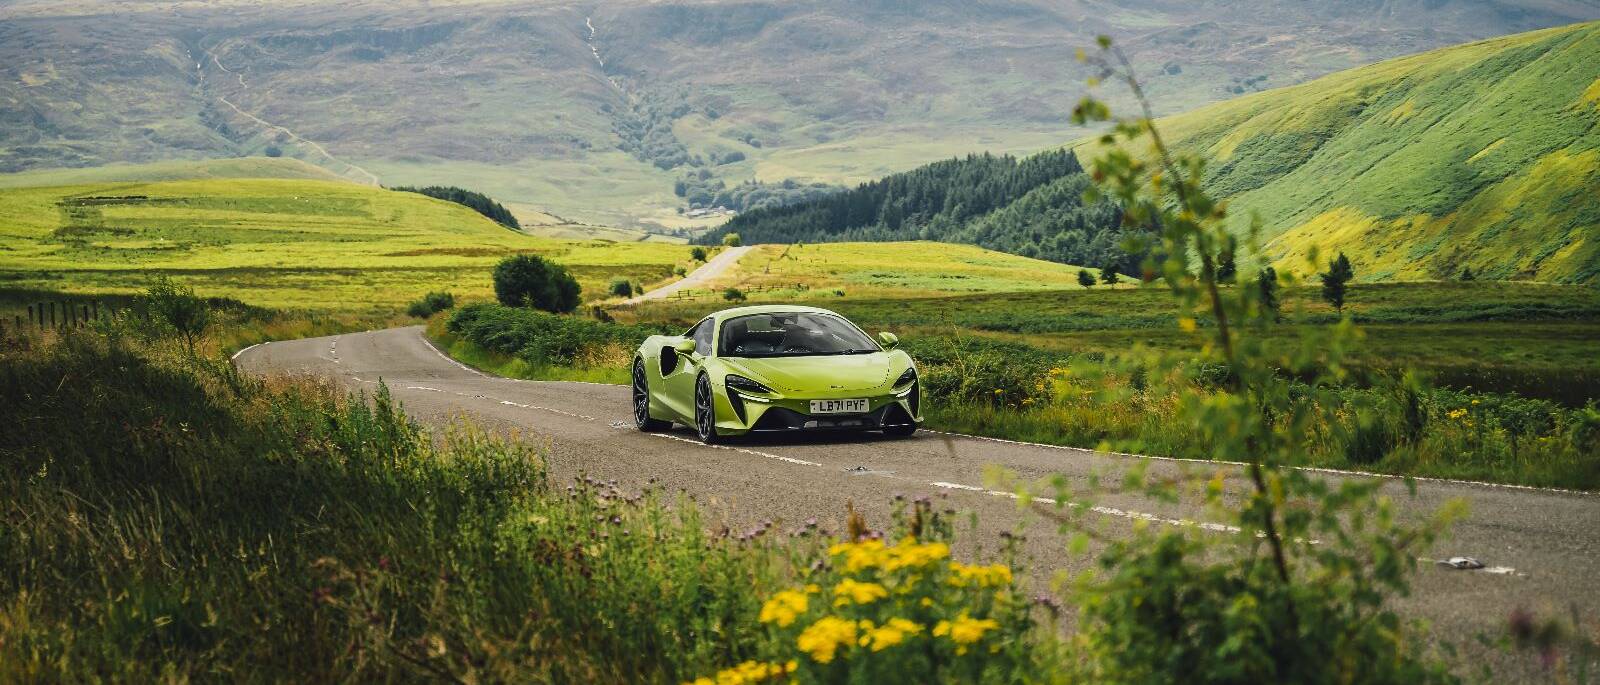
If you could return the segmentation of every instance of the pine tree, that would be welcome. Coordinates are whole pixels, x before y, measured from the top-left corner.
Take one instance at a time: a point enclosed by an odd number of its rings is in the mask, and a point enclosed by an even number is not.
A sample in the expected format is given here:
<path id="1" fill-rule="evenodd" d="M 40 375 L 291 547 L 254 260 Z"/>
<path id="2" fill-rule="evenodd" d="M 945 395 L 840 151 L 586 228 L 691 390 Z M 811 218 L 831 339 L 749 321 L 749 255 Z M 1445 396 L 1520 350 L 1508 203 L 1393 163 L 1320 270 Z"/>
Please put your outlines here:
<path id="1" fill-rule="evenodd" d="M 1113 263 L 1109 263 L 1101 268 L 1101 282 L 1107 285 L 1115 285 L 1118 281 L 1118 273 L 1117 266 Z"/>
<path id="2" fill-rule="evenodd" d="M 1080 269 L 1077 274 L 1077 280 L 1080 286 L 1086 288 L 1092 288 L 1096 281 L 1094 277 L 1085 269 Z"/>
<path id="3" fill-rule="evenodd" d="M 1342 315 L 1342 308 L 1346 300 L 1347 284 L 1353 277 L 1353 269 L 1351 263 L 1341 251 L 1336 258 L 1329 263 L 1329 270 L 1320 275 L 1322 283 L 1322 298 L 1336 309 Z"/>
<path id="4" fill-rule="evenodd" d="M 1460 279 L 1462 281 L 1471 281 L 1475 280 L 1475 276 L 1470 268 L 1471 267 L 1465 267 L 1462 272 Z"/>

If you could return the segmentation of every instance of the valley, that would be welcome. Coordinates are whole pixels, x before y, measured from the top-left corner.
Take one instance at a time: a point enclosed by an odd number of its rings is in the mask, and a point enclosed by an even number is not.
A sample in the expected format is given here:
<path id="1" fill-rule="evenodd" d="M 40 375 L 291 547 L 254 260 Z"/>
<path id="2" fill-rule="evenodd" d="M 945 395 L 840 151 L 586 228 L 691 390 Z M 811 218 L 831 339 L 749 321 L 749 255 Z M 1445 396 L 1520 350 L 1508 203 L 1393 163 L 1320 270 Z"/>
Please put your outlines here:
<path id="1" fill-rule="evenodd" d="M 1072 57 L 1099 32 L 1122 37 L 1165 115 L 1390 57 L 1471 40 L 1600 17 L 1600 6 L 1582 0 L 1413 3 L 1395 1 L 1376 14 L 1356 5 L 1256 0 L 1239 7 L 1144 0 L 1115 6 L 1094 1 L 904 2 L 617 2 L 591 6 L 559 0 L 452 2 L 37 2 L 29 0 L 0 7 L 0 149 L 0 171 L 275 154 L 301 159 L 357 181 L 388 185 L 447 184 L 473 188 L 531 213 L 548 212 L 581 224 L 683 236 L 721 223 L 684 216 L 701 200 L 677 195 L 674 186 L 688 174 L 731 188 L 753 181 L 780 199 L 792 185 L 851 185 L 932 161 L 979 151 L 1022 154 L 1057 146 L 1078 136 L 1065 123 L 1087 73 Z"/>

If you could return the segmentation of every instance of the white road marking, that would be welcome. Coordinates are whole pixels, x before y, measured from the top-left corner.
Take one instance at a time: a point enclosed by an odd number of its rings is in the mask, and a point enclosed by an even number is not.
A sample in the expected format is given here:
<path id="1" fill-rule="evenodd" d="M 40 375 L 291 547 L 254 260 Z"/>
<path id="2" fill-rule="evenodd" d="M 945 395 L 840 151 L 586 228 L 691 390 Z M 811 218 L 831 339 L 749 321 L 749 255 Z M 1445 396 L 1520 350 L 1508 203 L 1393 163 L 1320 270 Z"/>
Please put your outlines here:
<path id="1" fill-rule="evenodd" d="M 1121 510 L 1116 508 L 1097 505 L 1090 507 L 1090 511 L 1102 514 L 1135 520 L 1142 520 L 1183 527 L 1197 527 L 1208 531 L 1236 533 L 1241 529 L 1229 525 L 1180 519 L 1169 519 L 1142 512 Z M 934 487 L 975 492 L 995 496 L 1019 499 L 1019 495 L 1013 492 L 998 491 L 975 486 L 940 481 L 929 483 Z M 1048 504 L 1056 504 L 1057 500 L 1046 497 L 1031 497 L 1032 501 Z M 1077 508 L 1083 506 L 1076 502 L 1067 502 L 1066 506 Z"/>
<path id="2" fill-rule="evenodd" d="M 242 354 L 256 347 L 263 345 L 265 343 L 257 343 L 251 345 L 236 352 L 230 357 L 230 361 L 236 361 Z"/>
<path id="3" fill-rule="evenodd" d="M 723 449 L 798 465 L 817 467 L 821 464 L 804 460 L 753 450 L 723 445 L 708 445 L 699 441 L 663 433 L 646 433 L 644 434 L 699 446 L 716 449 Z"/>
<path id="4" fill-rule="evenodd" d="M 926 433 L 1022 446 L 1078 452 L 1094 455 L 1109 455 L 1137 459 L 1183 463 L 1237 466 L 1249 466 L 1248 462 L 1155 456 L 1042 443 L 1029 442 L 927 429 L 921 429 Z M 1431 477 L 1411 476 L 1414 481 L 1446 484 L 1587 496 L 1600 496 L 1600 491 L 1586 491 L 1569 489 Z M 1392 480 L 1403 480 L 1405 476 L 1393 474 L 1304 466 L 1292 467 L 1307 472 L 1342 476 L 1380 478 Z"/>
<path id="5" fill-rule="evenodd" d="M 435 346 L 432 341 L 427 338 L 427 336 L 419 332 L 418 336 L 428 348 L 441 358 L 453 365 L 476 376 L 488 378 L 489 376 L 460 362 L 449 356 Z"/>

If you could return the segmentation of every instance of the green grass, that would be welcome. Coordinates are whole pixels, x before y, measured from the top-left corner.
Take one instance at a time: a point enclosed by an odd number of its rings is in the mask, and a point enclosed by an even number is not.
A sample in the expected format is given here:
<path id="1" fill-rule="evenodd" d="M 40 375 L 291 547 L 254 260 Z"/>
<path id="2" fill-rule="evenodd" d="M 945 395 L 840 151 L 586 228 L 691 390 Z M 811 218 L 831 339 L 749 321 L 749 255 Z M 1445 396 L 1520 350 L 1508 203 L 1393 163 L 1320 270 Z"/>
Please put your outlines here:
<path id="1" fill-rule="evenodd" d="M 1164 136 L 1177 147 L 1209 157 L 1207 180 L 1215 195 L 1230 198 L 1230 217 L 1241 231 L 1254 214 L 1262 220 L 1266 251 L 1282 268 L 1308 273 L 1307 256 L 1345 251 L 1355 263 L 1360 281 L 1453 278 L 1469 267 L 1481 276 L 1567 282 L 1600 281 L 1600 202 L 1600 133 L 1595 128 L 1594 84 L 1600 81 L 1600 23 L 1586 23 L 1461 45 L 1341 72 L 1303 84 L 1252 95 L 1160 120 Z"/>
<path id="2" fill-rule="evenodd" d="M 0 681 L 152 681 L 187 678 L 239 682 L 444 679 L 557 682 L 679 682 L 749 656 L 762 632 L 756 618 L 761 596 L 784 585 L 819 552 L 810 539 L 715 537 L 690 501 L 667 502 L 657 493 L 622 492 L 594 481 L 551 483 L 537 452 L 493 439 L 465 425 L 436 436 L 410 422 L 380 386 L 372 397 L 351 397 L 309 381 L 262 381 L 240 376 L 223 362 L 186 359 L 158 339 L 114 339 L 79 333 L 59 342 L 0 336 L 0 388 L 10 400 L 0 405 L 0 546 Z"/>
<path id="3" fill-rule="evenodd" d="M 650 283 L 669 277 L 674 265 L 687 262 L 688 248 L 654 243 L 559 240 L 535 237 L 505 229 L 463 207 L 409 193 L 393 192 L 344 182 L 304 179 L 206 179 L 152 182 L 110 182 L 0 190 L 0 285 L 84 293 L 124 293 L 143 288 L 158 275 L 169 275 L 193 285 L 202 295 L 231 297 L 262 306 L 327 311 L 374 311 L 398 308 L 429 290 L 450 290 L 459 296 L 484 298 L 491 295 L 489 273 L 496 260 L 513 253 L 537 253 L 570 267 L 590 297 L 599 297 L 614 276 Z"/>

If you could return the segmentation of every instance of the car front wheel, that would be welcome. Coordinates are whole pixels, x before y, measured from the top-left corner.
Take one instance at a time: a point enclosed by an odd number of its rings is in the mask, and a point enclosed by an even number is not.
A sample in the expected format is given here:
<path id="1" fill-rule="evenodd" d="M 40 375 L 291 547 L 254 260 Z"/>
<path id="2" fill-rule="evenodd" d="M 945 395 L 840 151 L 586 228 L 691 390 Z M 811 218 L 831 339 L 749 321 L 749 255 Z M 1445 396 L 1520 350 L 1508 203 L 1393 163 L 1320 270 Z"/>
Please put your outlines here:
<path id="1" fill-rule="evenodd" d="M 721 442 L 722 438 L 717 435 L 715 423 L 714 398 L 708 376 L 702 374 L 697 380 L 695 395 L 695 419 L 697 435 L 704 444 L 715 444 Z"/>

